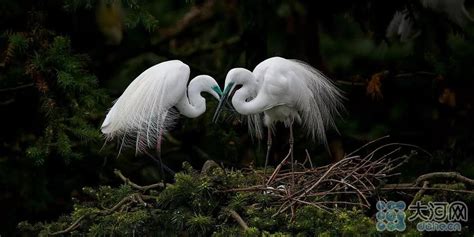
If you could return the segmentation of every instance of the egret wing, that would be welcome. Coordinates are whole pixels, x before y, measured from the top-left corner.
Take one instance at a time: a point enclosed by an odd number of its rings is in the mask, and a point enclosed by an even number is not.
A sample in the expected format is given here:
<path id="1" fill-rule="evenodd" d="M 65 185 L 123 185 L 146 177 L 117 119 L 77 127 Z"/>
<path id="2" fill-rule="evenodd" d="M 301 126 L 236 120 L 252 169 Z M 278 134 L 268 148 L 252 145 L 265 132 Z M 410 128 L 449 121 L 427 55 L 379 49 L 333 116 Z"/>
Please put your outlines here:
<path id="1" fill-rule="evenodd" d="M 106 136 L 108 140 L 118 137 L 122 139 L 122 146 L 135 146 L 137 152 L 140 152 L 149 147 L 155 146 L 159 147 L 161 137 L 172 124 L 178 114 L 172 107 L 185 95 L 190 71 L 187 65 L 177 60 L 173 60 L 158 64 L 146 70 L 137 77 L 127 88 L 121 96 L 117 99 L 107 115 L 101 129 Z"/>

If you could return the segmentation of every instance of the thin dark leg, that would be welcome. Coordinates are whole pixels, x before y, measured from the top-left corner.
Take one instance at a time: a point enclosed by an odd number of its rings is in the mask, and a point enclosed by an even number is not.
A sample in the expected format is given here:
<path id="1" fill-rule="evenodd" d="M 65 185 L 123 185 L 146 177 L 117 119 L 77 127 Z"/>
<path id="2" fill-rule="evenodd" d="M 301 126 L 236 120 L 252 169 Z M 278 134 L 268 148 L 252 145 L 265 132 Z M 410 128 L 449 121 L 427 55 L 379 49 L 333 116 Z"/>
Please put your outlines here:
<path id="1" fill-rule="evenodd" d="M 266 128 L 268 129 L 267 144 L 267 149 L 265 161 L 264 172 L 266 173 L 267 166 L 269 161 L 270 151 L 272 144 L 272 137 L 271 130 L 270 128 Z"/>
<path id="2" fill-rule="evenodd" d="M 162 134 L 160 133 L 157 140 L 157 147 L 156 152 L 157 160 L 159 161 L 160 171 L 161 180 L 162 180 L 164 186 L 166 187 L 165 176 L 164 172 L 163 163 L 161 157 L 161 146 Z"/>
<path id="3" fill-rule="evenodd" d="M 161 150 L 157 150 L 156 154 L 157 158 L 158 162 L 159 160 L 160 172 L 160 176 L 162 181 L 164 185 L 166 185 L 165 182 L 166 184 L 165 180 L 165 176 L 164 172 L 163 163 L 161 157 Z"/>
<path id="4" fill-rule="evenodd" d="M 291 165 L 292 177 L 292 181 L 291 186 L 288 190 L 289 195 L 291 196 L 292 194 L 292 192 L 295 186 L 295 176 L 294 172 L 295 172 L 294 168 L 294 164 L 293 147 L 294 143 L 293 128 L 293 123 L 290 124 L 289 144 Z M 293 205 L 291 207 L 292 218 L 294 217 L 295 213 L 295 209 Z"/>
<path id="5" fill-rule="evenodd" d="M 289 144 L 291 165 L 292 175 L 292 185 L 294 186 L 295 181 L 294 170 L 294 164 L 293 149 L 294 139 L 293 135 L 293 131 L 292 124 L 290 125 L 290 129 Z"/>
<path id="6" fill-rule="evenodd" d="M 161 164 L 163 167 L 164 171 L 165 171 L 170 174 L 170 175 L 174 177 L 175 176 L 175 172 L 168 167 L 163 163 L 161 163 Z M 160 165 L 160 164 L 159 160 L 153 155 L 150 154 L 145 151 L 144 154 L 150 158 L 158 165 Z"/>

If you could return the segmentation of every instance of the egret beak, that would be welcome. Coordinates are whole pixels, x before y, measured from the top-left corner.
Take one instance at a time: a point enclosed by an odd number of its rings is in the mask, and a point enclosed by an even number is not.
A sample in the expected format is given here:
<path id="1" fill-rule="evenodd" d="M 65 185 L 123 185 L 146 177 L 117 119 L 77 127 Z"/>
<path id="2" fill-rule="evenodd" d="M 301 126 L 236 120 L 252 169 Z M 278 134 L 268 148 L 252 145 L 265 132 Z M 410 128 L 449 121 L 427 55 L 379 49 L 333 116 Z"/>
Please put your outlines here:
<path id="1" fill-rule="evenodd" d="M 217 96 L 213 94 L 214 97 L 218 100 L 220 100 L 221 95 L 222 97 L 222 92 L 219 86 L 214 86 L 213 88 L 212 86 L 212 90 L 217 94 Z"/>
<path id="2" fill-rule="evenodd" d="M 225 88 L 219 101 L 219 103 L 213 116 L 213 122 L 216 123 L 219 116 L 225 104 L 228 103 L 227 100 L 230 93 L 234 87 L 234 83 L 232 82 L 226 87 Z"/>

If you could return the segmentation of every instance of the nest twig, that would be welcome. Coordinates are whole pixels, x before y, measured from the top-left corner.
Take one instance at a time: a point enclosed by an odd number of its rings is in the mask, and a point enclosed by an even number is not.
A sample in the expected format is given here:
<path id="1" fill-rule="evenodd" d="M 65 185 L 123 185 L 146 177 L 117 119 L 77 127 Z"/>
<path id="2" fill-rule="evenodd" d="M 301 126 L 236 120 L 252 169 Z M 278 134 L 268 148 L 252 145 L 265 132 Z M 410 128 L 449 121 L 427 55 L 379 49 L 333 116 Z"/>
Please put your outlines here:
<path id="1" fill-rule="evenodd" d="M 295 208 L 304 205 L 311 205 L 326 211 L 331 211 L 338 207 L 358 206 L 366 208 L 370 207 L 369 198 L 379 191 L 398 189 L 418 191 L 423 189 L 421 196 L 427 190 L 435 190 L 422 181 L 435 178 L 449 178 L 472 185 L 472 180 L 456 173 L 433 173 L 420 176 L 415 182 L 396 187 L 391 184 L 386 184 L 387 178 L 400 175 L 394 171 L 420 151 L 429 155 L 429 153 L 417 146 L 401 143 L 389 143 L 381 145 L 375 145 L 389 136 L 386 136 L 371 142 L 354 151 L 338 162 L 320 167 L 315 167 L 310 163 L 306 167 L 306 160 L 311 159 L 307 153 L 305 163 L 295 165 L 296 169 L 292 173 L 291 169 L 283 169 L 288 162 L 288 155 L 276 167 L 271 174 L 263 173 L 263 184 L 249 187 L 242 187 L 225 190 L 232 192 L 260 192 L 274 197 L 272 204 L 279 209 L 274 215 L 275 216 L 290 210 L 293 216 Z M 466 190 L 448 190 L 444 189 L 441 191 L 448 191 L 473 192 Z"/>

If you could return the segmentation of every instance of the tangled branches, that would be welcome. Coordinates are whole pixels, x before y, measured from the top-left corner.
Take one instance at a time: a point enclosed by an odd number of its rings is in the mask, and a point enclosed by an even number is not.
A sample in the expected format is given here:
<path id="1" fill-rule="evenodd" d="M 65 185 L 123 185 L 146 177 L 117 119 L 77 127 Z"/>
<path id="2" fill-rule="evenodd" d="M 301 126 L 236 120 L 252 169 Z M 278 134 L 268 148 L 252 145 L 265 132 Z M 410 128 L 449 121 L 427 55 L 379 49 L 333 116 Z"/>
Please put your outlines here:
<path id="1" fill-rule="evenodd" d="M 269 176 L 265 176 L 265 184 L 248 188 L 232 189 L 227 191 L 261 191 L 278 198 L 278 201 L 274 203 L 281 206 L 275 216 L 289 209 L 294 213 L 294 209 L 299 205 L 311 205 L 328 211 L 339 205 L 353 205 L 365 207 L 369 207 L 369 203 L 367 197 L 372 195 L 385 178 L 399 174 L 392 172 L 407 161 L 414 152 L 409 155 L 399 155 L 403 146 L 411 146 L 406 144 L 390 143 L 378 148 L 364 156 L 358 155 L 359 150 L 350 154 L 343 159 L 335 163 L 320 167 L 306 167 L 306 163 L 295 165 L 295 171 L 281 169 L 288 163 L 288 155 L 282 161 Z M 379 152 L 384 149 L 392 149 L 388 152 Z M 309 155 L 306 160 L 310 160 Z M 295 181 L 293 185 L 293 176 Z"/>
<path id="2" fill-rule="evenodd" d="M 345 158 L 335 163 L 319 167 L 313 167 L 311 161 L 308 168 L 306 163 L 311 160 L 308 154 L 304 163 L 295 165 L 296 168 L 293 173 L 290 169 L 282 169 L 288 162 L 289 155 L 284 158 L 271 174 L 260 174 L 264 184 L 251 187 L 236 188 L 227 190 L 233 192 L 262 192 L 275 198 L 273 204 L 279 208 L 274 217 L 290 209 L 293 217 L 296 208 L 303 205 L 311 205 L 326 211 L 331 211 L 338 207 L 356 206 L 366 208 L 371 207 L 368 199 L 380 191 L 397 189 L 414 190 L 427 190 L 426 182 L 420 187 L 421 182 L 432 177 L 448 177 L 471 184 L 472 180 L 458 174 L 448 174 L 440 172 L 420 176 L 413 184 L 402 184 L 398 186 L 391 184 L 386 184 L 387 178 L 400 175 L 394 171 L 420 152 L 431 155 L 421 148 L 413 145 L 400 143 L 390 143 L 377 146 L 371 151 L 370 147 L 388 137 L 383 137 L 365 145 L 353 152 L 345 156 Z M 448 191 L 473 192 L 464 190 L 443 190 Z"/>

